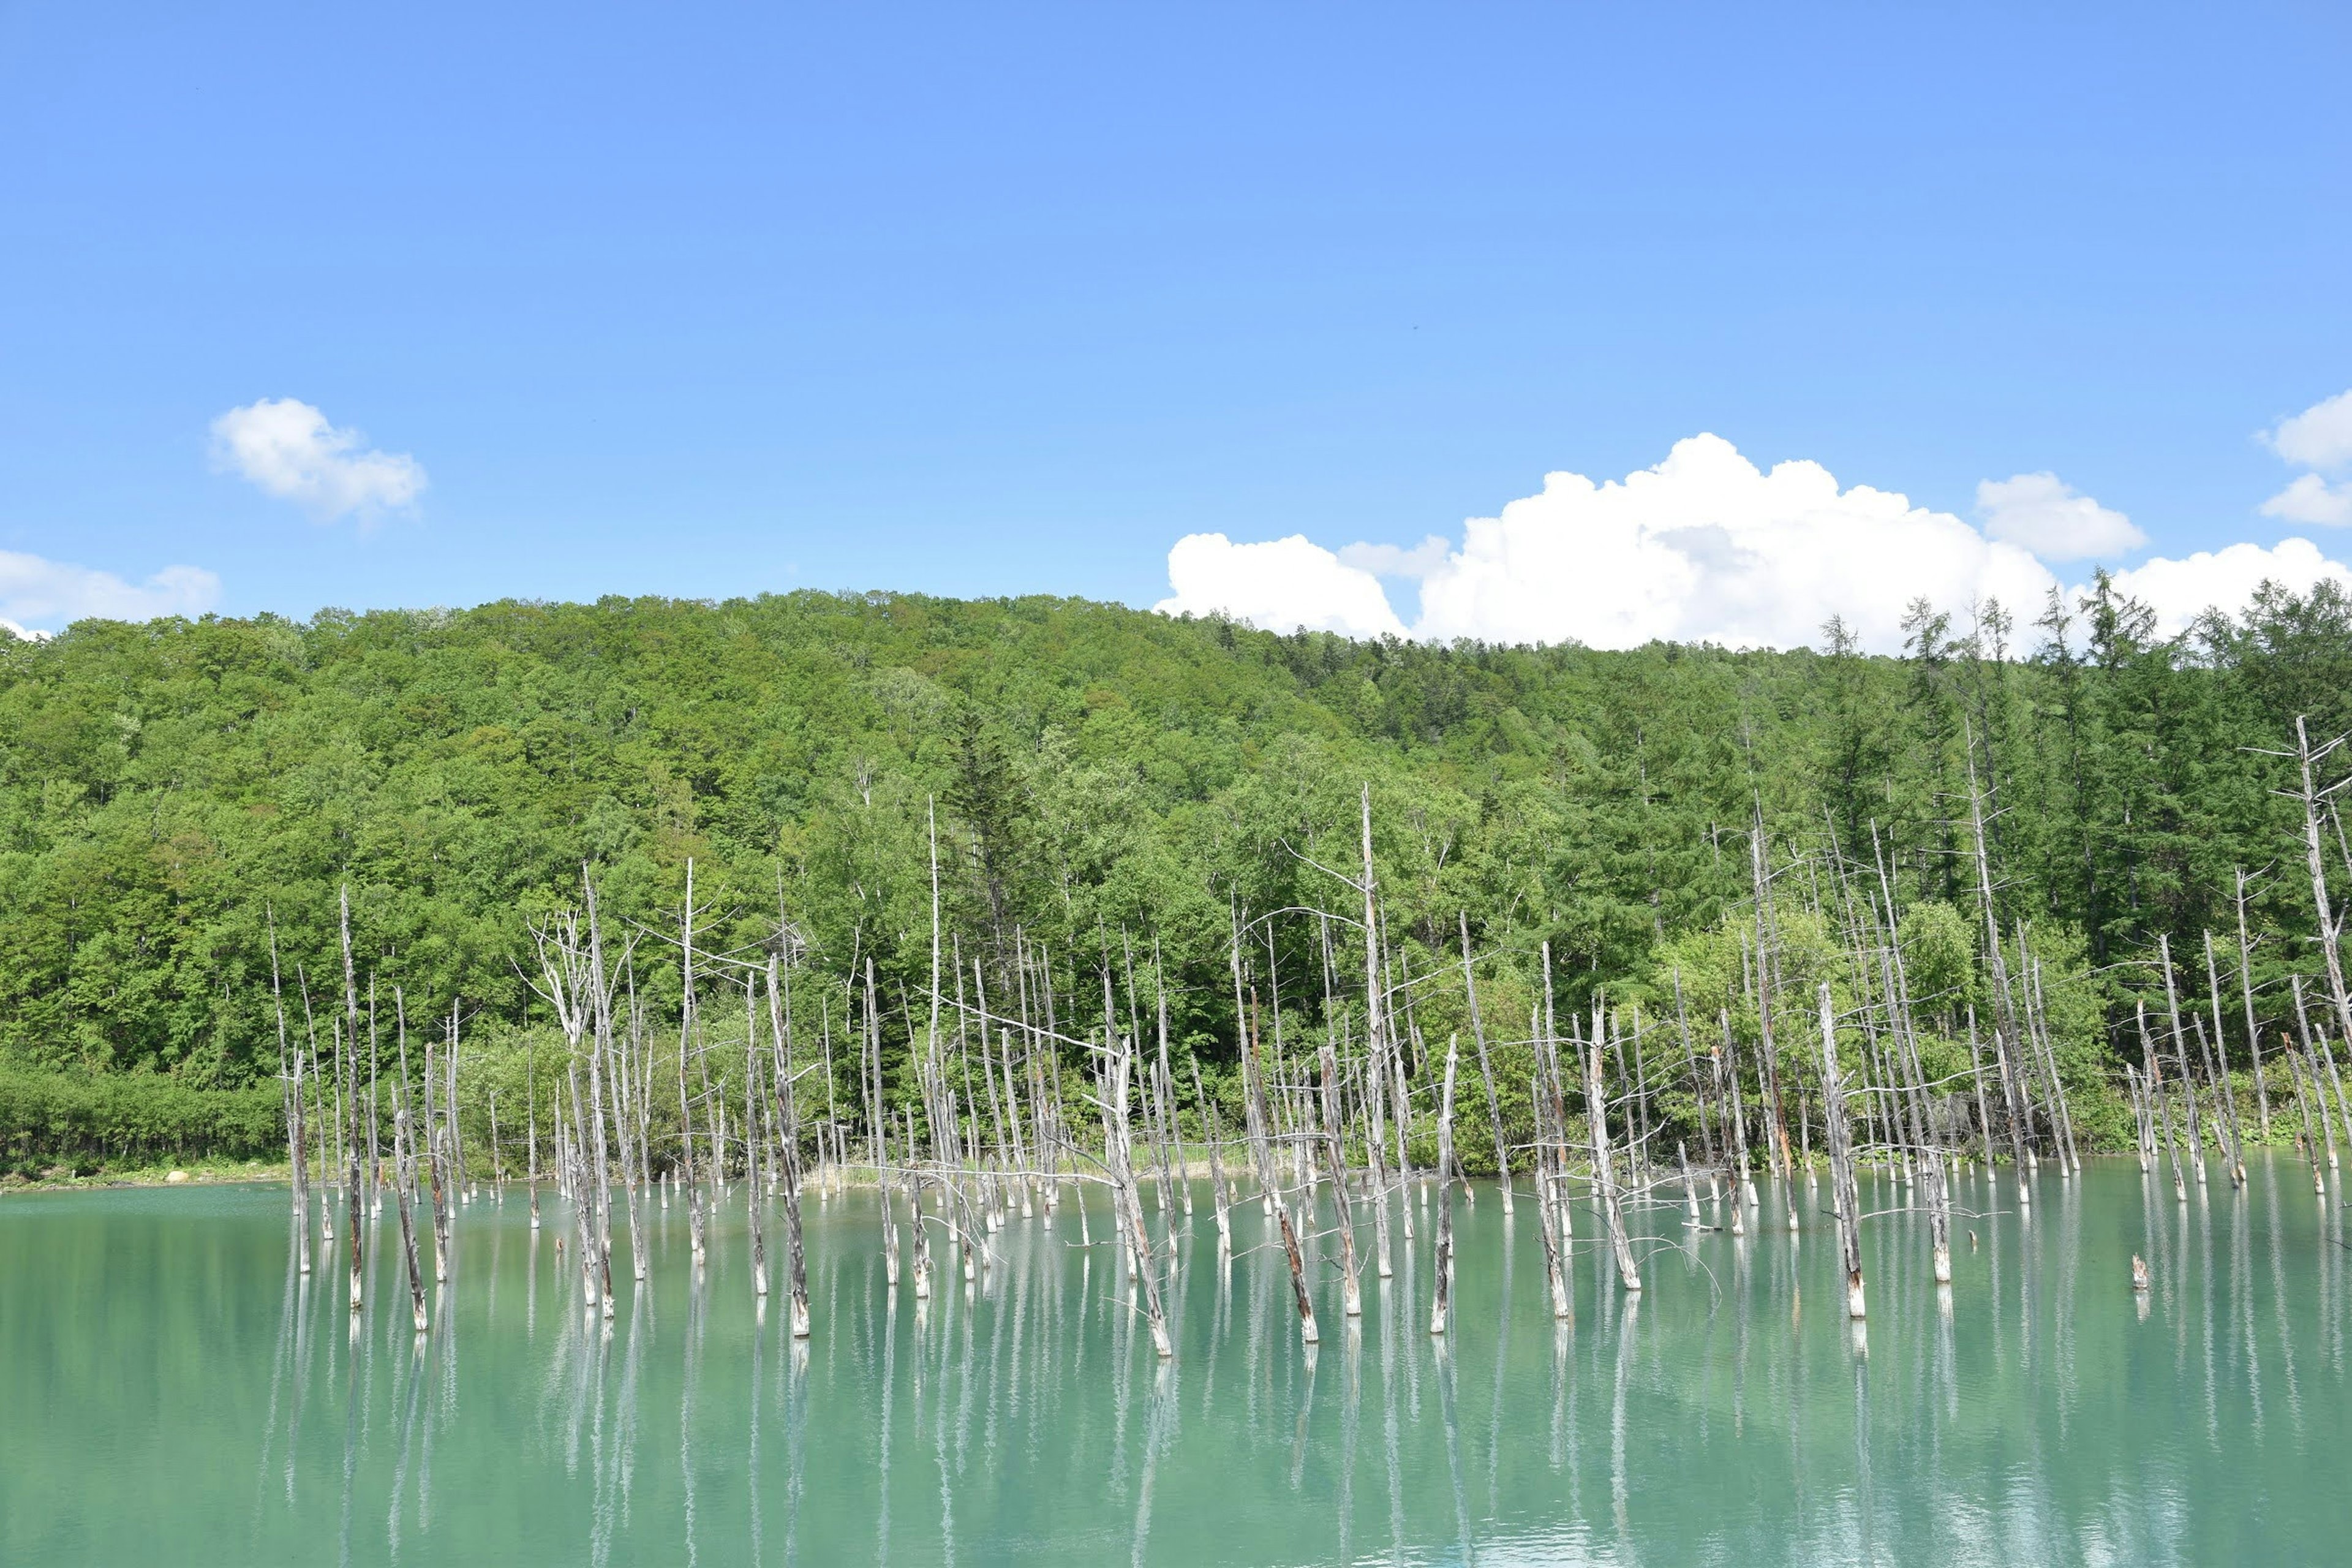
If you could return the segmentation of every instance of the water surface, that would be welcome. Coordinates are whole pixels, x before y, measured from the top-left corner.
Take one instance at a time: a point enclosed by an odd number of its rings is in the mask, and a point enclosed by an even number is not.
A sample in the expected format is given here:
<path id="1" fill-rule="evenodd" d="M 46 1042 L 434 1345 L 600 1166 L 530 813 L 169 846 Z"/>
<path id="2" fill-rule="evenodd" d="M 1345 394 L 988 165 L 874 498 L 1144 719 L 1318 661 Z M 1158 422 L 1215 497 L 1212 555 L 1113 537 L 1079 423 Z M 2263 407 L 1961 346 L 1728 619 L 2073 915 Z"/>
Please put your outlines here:
<path id="1" fill-rule="evenodd" d="M 793 1344 L 782 1297 L 754 1307 L 740 1184 L 728 1194 L 707 1272 L 693 1279 L 682 1208 L 651 1210 L 649 1286 L 623 1286 L 611 1328 L 583 1310 L 559 1204 L 534 1235 L 520 1192 L 472 1203 L 457 1218 L 456 1278 L 413 1334 L 390 1215 L 370 1229 L 370 1307 L 354 1331 L 339 1259 L 304 1279 L 290 1268 L 283 1187 L 80 1192 L 0 1199 L 0 1561 L 19 1568 L 88 1563 L 2188 1563 L 2341 1560 L 2352 1531 L 2342 1468 L 2352 1424 L 2345 1363 L 2348 1241 L 2340 1211 L 2315 1200 L 2306 1166 L 2259 1163 L 2243 1194 L 2221 1181 L 2182 1205 L 2125 1160 L 2066 1184 L 2045 1170 L 2029 1219 L 1971 1174 L 1958 1232 L 1948 1301 L 1929 1282 L 1924 1222 L 1896 1214 L 1869 1223 L 1870 1316 L 1858 1339 L 1845 1317 L 1824 1193 L 1799 1188 L 1800 1237 L 1771 1192 L 1743 1237 L 1685 1227 L 1678 1201 L 1643 1214 L 1646 1290 L 1629 1299 L 1591 1244 L 1592 1215 L 1580 1204 L 1570 1321 L 1553 1318 L 1531 1206 L 1506 1220 L 1491 1185 L 1460 1211 L 1453 1331 L 1429 1334 L 1432 1224 L 1417 1202 L 1391 1279 L 1367 1279 L 1362 1320 L 1343 1320 L 1328 1243 L 1313 1261 L 1324 1342 L 1302 1346 L 1285 1270 L 1255 1201 L 1234 1211 L 1239 1256 L 1221 1266 L 1204 1184 L 1179 1233 L 1171 1365 L 1156 1362 L 1111 1248 L 1079 1249 L 1076 1219 L 1010 1221 L 974 1289 L 950 1271 L 929 1303 L 885 1286 L 871 1194 L 808 1205 L 814 1339 Z M 2134 1251 L 2156 1271 L 2147 1298 L 2127 1288 Z M 1895 1207 L 1903 1189 L 1881 1179 L 1865 1205 Z"/>

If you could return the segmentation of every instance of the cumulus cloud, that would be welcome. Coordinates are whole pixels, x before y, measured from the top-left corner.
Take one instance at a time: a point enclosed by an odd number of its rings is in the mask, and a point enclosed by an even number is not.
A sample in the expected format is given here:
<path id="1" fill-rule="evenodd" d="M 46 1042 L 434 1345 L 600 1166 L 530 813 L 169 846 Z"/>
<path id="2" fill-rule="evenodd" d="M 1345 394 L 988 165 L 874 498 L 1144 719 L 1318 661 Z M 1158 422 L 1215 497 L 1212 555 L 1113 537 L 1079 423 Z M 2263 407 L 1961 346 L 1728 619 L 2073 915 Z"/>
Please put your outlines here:
<path id="1" fill-rule="evenodd" d="M 368 447 L 357 429 L 333 427 L 320 409 L 296 399 L 265 399 L 222 413 L 212 424 L 215 466 L 222 471 L 236 473 L 270 495 L 297 502 L 320 522 L 355 514 L 364 520 L 412 503 L 428 483 L 424 468 L 413 457 Z"/>
<path id="2" fill-rule="evenodd" d="M 2352 390 L 2345 391 L 2283 421 L 2263 437 L 2281 458 L 2298 467 L 2320 469 L 2333 469 L 2352 465 Z"/>
<path id="3" fill-rule="evenodd" d="M 2045 563 L 2130 549 L 2146 542 L 2130 521 L 2043 472 L 1979 485 L 1985 529 L 1866 485 L 1844 488 L 1820 464 L 1787 461 L 1763 471 L 1720 438 L 1704 434 L 1677 443 L 1659 466 L 1602 483 L 1568 471 L 1548 475 L 1541 493 L 1507 504 L 1497 517 L 1468 520 L 1459 547 L 1434 536 L 1412 548 L 1358 543 L 1333 552 L 1298 535 L 1267 543 L 1235 542 L 1222 533 L 1188 535 L 1171 552 L 1169 612 L 1223 612 L 1273 629 L 1306 627 L 1351 635 L 1633 647 L 1653 639 L 1770 647 L 1818 646 L 1822 623 L 1837 615 L 1872 651 L 1898 650 L 1904 610 L 1916 597 L 1953 611 L 1996 597 L 2026 621 L 2061 582 Z M 2247 542 L 2177 560 L 2158 558 L 2116 574 L 2121 590 L 2151 605 L 2167 634 L 2187 627 L 2203 609 L 2241 610 L 2265 579 L 2305 593 L 2325 579 L 2352 589 L 2352 571 L 2300 537 L 2267 548 Z M 1381 577 L 1418 580 L 1421 616 L 1404 628 L 1382 586 Z"/>
<path id="4" fill-rule="evenodd" d="M 1450 541 L 1433 533 L 1410 550 L 1388 544 L 1357 542 L 1345 546 L 1338 553 L 1338 559 L 1346 564 L 1377 575 L 1419 580 L 1427 578 L 1443 566 L 1451 552 Z"/>
<path id="5" fill-rule="evenodd" d="M 0 624 L 19 637 L 47 635 L 28 628 L 58 626 L 83 618 L 142 620 L 170 615 L 197 615 L 210 609 L 218 602 L 220 583 L 214 573 L 189 565 L 168 566 L 136 585 L 107 572 L 19 552 L 0 551 Z"/>
<path id="6" fill-rule="evenodd" d="M 2272 581 L 2298 594 L 2307 594 L 2323 579 L 2352 593 L 2352 568 L 2326 557 L 2308 540 L 2292 536 L 2272 548 L 2243 542 L 2215 552 L 2199 552 L 2180 559 L 2156 558 L 2140 566 L 2115 574 L 2116 585 L 2122 592 L 2148 605 L 2156 612 L 2160 634 L 2169 636 L 2185 628 L 2210 607 L 2232 615 L 2244 607 L 2263 582 Z"/>
<path id="7" fill-rule="evenodd" d="M 2302 474 L 2260 507 L 2262 514 L 2291 522 L 2326 526 L 2352 526 L 2352 479 L 2332 484 L 2321 474 L 2352 467 L 2352 390 L 2347 390 L 2282 421 L 2260 437 L 2290 465 L 2319 471 Z"/>
<path id="8" fill-rule="evenodd" d="M 2044 562 L 2067 562 L 2122 554 L 2147 543 L 2147 536 L 2124 513 L 2104 507 L 2046 471 L 2016 475 L 2006 480 L 1979 482 L 1976 506 L 1990 537 L 2021 547 Z"/>
<path id="9" fill-rule="evenodd" d="M 2317 474 L 2308 473 L 2297 477 L 2282 491 L 2264 501 L 2260 509 L 2262 514 L 2291 522 L 2326 526 L 2352 525 L 2352 481 L 2332 485 Z"/>
<path id="10" fill-rule="evenodd" d="M 1810 643 L 1831 615 L 1843 616 L 1865 647 L 1899 647 L 1903 608 L 1915 596 L 1956 605 L 1994 596 L 2017 606 L 2035 603 L 2055 580 L 2026 550 L 1986 537 L 1958 517 L 1914 507 L 1902 494 L 1860 486 L 1843 489 L 1816 462 L 1789 461 L 1762 471 L 1721 437 L 1703 434 L 1676 443 L 1660 465 L 1602 484 L 1568 471 L 1548 475 L 1541 493 L 1508 504 L 1498 517 L 1468 520 L 1462 547 L 1423 583 L 1419 636 L 1629 647 L 1654 639 L 1781 647 Z"/>
<path id="11" fill-rule="evenodd" d="M 1677 443 L 1659 466 L 1601 484 L 1570 471 L 1548 475 L 1541 493 L 1508 504 L 1498 517 L 1468 520 L 1460 547 L 1405 552 L 1355 545 L 1337 556 L 1298 537 L 1268 545 L 1230 542 L 1223 534 L 1189 536 L 1170 555 L 1173 597 L 1160 608 L 1220 609 L 1264 626 L 1304 626 L 1362 635 L 1401 629 L 1374 572 L 1420 576 L 1421 615 L 1410 636 L 1628 647 L 1654 639 L 1783 647 L 1810 643 L 1831 615 L 1843 616 L 1866 647 L 1895 649 L 1906 604 L 1918 595 L 1951 606 L 1995 596 L 2017 607 L 2037 604 L 2056 579 L 2023 548 L 1987 537 L 1958 517 L 1913 507 L 1903 495 L 1860 486 L 1843 489 L 1820 464 L 1787 461 L 1763 472 L 1720 437 L 1704 434 Z"/>
<path id="12" fill-rule="evenodd" d="M 1172 595 L 1155 605 L 1161 614 L 1224 614 L 1272 631 L 1320 630 L 1361 638 L 1405 632 L 1374 576 L 1299 535 L 1266 542 L 1235 543 L 1222 532 L 1184 536 L 1170 552 L 1169 573 Z"/>

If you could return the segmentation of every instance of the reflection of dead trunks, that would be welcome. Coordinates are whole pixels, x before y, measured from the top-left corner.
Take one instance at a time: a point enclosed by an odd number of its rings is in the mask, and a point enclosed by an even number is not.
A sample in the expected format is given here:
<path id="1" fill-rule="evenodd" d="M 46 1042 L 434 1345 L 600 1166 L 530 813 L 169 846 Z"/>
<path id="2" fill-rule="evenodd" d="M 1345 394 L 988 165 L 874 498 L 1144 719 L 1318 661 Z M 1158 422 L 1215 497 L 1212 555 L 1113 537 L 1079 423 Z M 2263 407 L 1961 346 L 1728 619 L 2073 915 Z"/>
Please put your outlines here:
<path id="1" fill-rule="evenodd" d="M 1847 1286 L 1847 1308 L 1850 1317 L 1858 1321 L 1866 1315 L 1859 1227 L 1861 1218 L 1845 1096 L 1836 1046 L 1831 987 L 1825 981 L 1818 989 L 1823 1074 L 1822 1089 L 1830 1146 L 1832 1193 Z"/>

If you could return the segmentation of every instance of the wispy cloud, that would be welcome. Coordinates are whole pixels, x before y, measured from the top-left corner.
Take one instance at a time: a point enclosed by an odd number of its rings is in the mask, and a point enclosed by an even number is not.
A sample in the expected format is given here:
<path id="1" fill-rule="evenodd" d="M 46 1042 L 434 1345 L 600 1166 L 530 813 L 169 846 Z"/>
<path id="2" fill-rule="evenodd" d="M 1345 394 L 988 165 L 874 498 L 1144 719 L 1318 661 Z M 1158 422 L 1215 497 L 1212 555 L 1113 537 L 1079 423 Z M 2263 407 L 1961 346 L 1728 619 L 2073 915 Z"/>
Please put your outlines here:
<path id="1" fill-rule="evenodd" d="M 367 447 L 359 430 L 332 426 L 320 409 L 297 399 L 265 399 L 222 413 L 212 424 L 215 467 L 240 476 L 272 496 L 296 502 L 320 522 L 355 514 L 364 521 L 412 503 L 429 483 L 425 469 L 413 457 Z"/>
<path id="2" fill-rule="evenodd" d="M 0 551 L 0 625 L 18 637 L 43 636 L 73 621 L 87 618 L 142 620 L 170 615 L 198 615 L 214 607 L 218 602 L 221 583 L 213 572 L 188 565 L 167 566 L 135 585 L 110 573 L 21 552 Z"/>

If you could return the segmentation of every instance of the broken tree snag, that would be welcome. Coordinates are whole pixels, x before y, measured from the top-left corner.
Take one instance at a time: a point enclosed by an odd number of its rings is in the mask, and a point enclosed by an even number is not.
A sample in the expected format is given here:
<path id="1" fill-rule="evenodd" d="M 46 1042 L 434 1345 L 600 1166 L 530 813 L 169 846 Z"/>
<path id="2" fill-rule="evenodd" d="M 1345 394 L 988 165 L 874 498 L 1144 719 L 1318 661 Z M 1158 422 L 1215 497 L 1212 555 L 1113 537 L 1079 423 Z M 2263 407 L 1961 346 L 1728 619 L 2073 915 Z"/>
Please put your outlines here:
<path id="1" fill-rule="evenodd" d="M 1311 1345 L 1320 1342 L 1311 1297 L 1305 1279 L 1303 1255 L 1288 1205 L 1284 1198 L 1276 1174 L 1273 1155 L 1265 1135 L 1270 1118 L 1265 1082 L 1265 1066 L 1253 999 L 1244 1058 L 1244 1070 L 1259 1131 L 1257 1142 L 1261 1183 L 1281 1235 L 1304 1342 Z"/>
<path id="2" fill-rule="evenodd" d="M 1596 1005 L 1593 1034 L 1585 1049 L 1585 1089 L 1594 1180 L 1600 1194 L 1609 1240 L 1622 1289 L 1638 1293 L 1643 1288 L 1625 1230 L 1609 1140 L 1602 1072 L 1601 1037 L 1606 1026 L 1606 1012 Z"/>
<path id="3" fill-rule="evenodd" d="M 2239 963 L 2238 967 L 2250 1060 L 2255 1083 L 2260 1134 L 2265 1142 L 2270 1136 L 2271 1111 L 2256 1022 L 2251 972 L 2251 948 L 2245 912 L 2248 877 L 2242 868 L 2235 870 L 2235 905 L 2238 931 Z"/>
<path id="4" fill-rule="evenodd" d="M 1728 1097 L 1728 1118 L 1732 1125 L 1734 1165 L 1727 1172 L 1731 1191 L 1730 1231 L 1735 1237 L 1745 1235 L 1742 1209 L 1756 1209 L 1760 1202 L 1751 1177 L 1744 1104 L 1740 1089 L 1737 1047 L 1731 1030 L 1727 1008 L 1719 1009 L 1718 1019 L 1722 1043 L 1720 1067 Z"/>
<path id="5" fill-rule="evenodd" d="M 1336 1053 L 1328 1037 L 1320 1046 L 1321 1108 L 1327 1161 L 1333 1189 L 1333 1201 L 1340 1253 L 1344 1315 L 1350 1318 L 1361 1316 L 1360 1283 L 1344 1157 Z"/>
<path id="6" fill-rule="evenodd" d="M 1221 1252 L 1229 1252 L 1231 1246 L 1231 1226 L 1229 1208 L 1229 1186 L 1222 1163 L 1220 1132 L 1213 1110 L 1206 1097 L 1197 1057 L 1191 1060 L 1213 1188 L 1213 1196 Z"/>
<path id="7" fill-rule="evenodd" d="M 1818 989 L 1823 1076 L 1822 1087 L 1831 1150 L 1832 1195 L 1847 1284 L 1847 1306 L 1850 1318 L 1859 1320 L 1865 1316 L 1864 1285 L 1859 1236 L 1860 1213 L 1844 1090 L 1837 1055 L 1831 986 L 1824 981 Z"/>
<path id="8" fill-rule="evenodd" d="M 1450 1283 L 1453 1263 L 1453 1232 L 1451 1188 L 1453 1166 L 1452 1121 L 1458 1037 L 1450 1036 L 1438 1124 L 1439 1215 L 1434 1265 L 1435 1279 L 1430 1333 L 1441 1337 L 1446 1332 L 1450 1310 Z"/>
<path id="9" fill-rule="evenodd" d="M 2317 1135 L 2305 1095 L 2302 1072 L 2294 1053 L 2290 1049 L 2285 1056 L 2304 1127 L 2304 1142 L 2311 1164 L 2315 1194 L 2324 1199 L 2326 1195 L 2325 1174 L 2322 1166 Z"/>
<path id="10" fill-rule="evenodd" d="M 359 1100 L 355 1089 L 347 1097 L 350 1125 L 344 1134 L 346 1159 L 346 1193 L 348 1210 L 349 1272 L 349 1305 L 354 1313 L 363 1307 L 363 1273 L 360 1149 L 358 1133 Z M 346 883 L 340 892 L 340 931 L 345 983 L 346 1026 L 344 1037 L 352 1049 L 352 1071 L 355 1076 L 359 1013 L 350 925 L 350 893 Z"/>
<path id="11" fill-rule="evenodd" d="M 410 1076 L 405 1040 L 404 1010 L 401 988 L 394 986 L 396 1028 L 400 1062 L 400 1079 L 395 1084 L 394 1106 L 395 1181 L 399 1221 L 412 1300 L 415 1331 L 422 1335 L 428 1329 L 425 1293 L 414 1223 L 415 1201 L 415 1134 L 405 1094 Z"/>
<path id="12" fill-rule="evenodd" d="M 801 1203 L 802 1178 L 793 1066 L 789 989 L 780 975 L 780 960 L 772 954 L 766 968 L 773 1068 L 770 1079 L 776 1121 L 781 1130 L 779 1164 L 785 1206 L 792 1336 L 805 1340 L 811 1333 Z M 780 944 L 789 940 L 788 932 L 780 932 Z"/>
<path id="13" fill-rule="evenodd" d="M 1513 1194 L 1509 1161 L 1497 1094 L 1476 994 L 1466 911 L 1458 911 L 1465 994 L 1482 1081 L 1485 1089 L 1495 1149 L 1503 1214 L 1513 1214 Z"/>
<path id="14" fill-rule="evenodd" d="M 2297 754 L 2301 781 L 2300 798 L 2305 809 L 2306 861 L 2319 931 L 2318 945 L 2324 956 L 2339 1030 L 2347 1042 L 2352 1042 L 2352 993 L 2348 993 L 2339 948 L 2342 928 L 2335 914 L 2327 891 L 2318 829 L 2318 805 L 2326 791 L 2315 791 L 2314 766 L 2344 741 L 2341 737 L 2315 751 L 2309 743 L 2305 717 L 2296 717 Z"/>
<path id="15" fill-rule="evenodd" d="M 1105 1164 L 1112 1190 L 1115 1226 L 1129 1254 L 1130 1279 L 1138 1280 L 1155 1352 L 1163 1362 L 1172 1357 L 1160 1287 L 1159 1268 L 1144 1217 L 1140 1189 L 1132 1166 L 1129 1102 L 1133 1065 L 1138 1053 L 1131 1035 L 1122 1038 L 1108 1018 L 1097 1073 L 1105 1149 Z"/>
<path id="16" fill-rule="evenodd" d="M 746 1047 L 744 1148 L 747 1193 L 746 1215 L 755 1301 L 763 1300 L 769 1293 L 766 1234 L 762 1222 L 764 1206 L 761 1180 L 760 1156 L 763 1140 L 759 1121 L 761 1098 L 755 991 L 760 978 L 756 971 L 745 976 L 745 1013 Z M 775 1007 L 773 955 L 768 972 L 771 1011 Z"/>
<path id="17" fill-rule="evenodd" d="M 2021 1208 L 2032 1203 L 2031 1160 L 2025 1146 L 2026 1091 L 2011 1070 L 2010 1050 L 2022 1046 L 1994 902 L 1986 843 L 1982 797 L 1975 768 L 1973 743 L 1969 751 L 1968 770 L 1974 861 L 1988 943 L 1991 987 L 1996 1006 L 1993 1037 L 2010 1121 L 2019 1203 Z"/>
<path id="18" fill-rule="evenodd" d="M 2344 1111 L 2347 1131 L 2352 1131 L 2352 1110 L 2343 1106 L 2341 1080 L 2335 1078 L 2334 1057 L 2327 1047 L 2324 1030 L 2320 1036 L 2316 1053 L 2302 992 L 2301 975 L 2290 974 L 2294 1006 L 2302 1039 L 2304 1057 L 2313 1064 L 2313 1087 L 2320 1101 L 2322 1129 L 2326 1136 L 2328 1166 L 2332 1171 L 2338 1168 L 2334 1120 L 2328 1115 L 2329 1106 L 2326 1084 L 2318 1077 L 2318 1063 L 2324 1061 L 2336 1090 L 2338 1110 Z M 2283 1035 L 2283 1045 L 2288 1045 Z"/>

